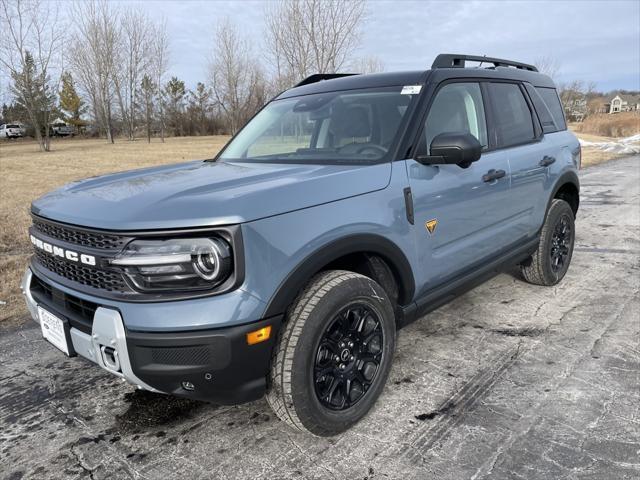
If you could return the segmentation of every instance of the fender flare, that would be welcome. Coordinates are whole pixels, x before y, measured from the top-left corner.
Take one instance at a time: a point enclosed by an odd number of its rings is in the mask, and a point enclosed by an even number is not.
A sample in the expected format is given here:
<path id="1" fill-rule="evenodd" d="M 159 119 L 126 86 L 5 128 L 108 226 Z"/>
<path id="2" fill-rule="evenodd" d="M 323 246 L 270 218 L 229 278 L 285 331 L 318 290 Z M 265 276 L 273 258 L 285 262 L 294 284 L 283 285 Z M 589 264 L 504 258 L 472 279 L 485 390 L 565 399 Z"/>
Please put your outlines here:
<path id="1" fill-rule="evenodd" d="M 572 184 L 576 189 L 579 195 L 580 189 L 580 184 L 578 175 L 575 171 L 569 170 L 560 175 L 560 176 L 555 183 L 550 196 L 547 203 L 547 207 L 545 213 L 545 219 L 551 205 L 551 203 L 556 196 L 558 192 L 564 185 L 568 184 Z M 578 203 L 577 207 L 579 206 L 579 197 L 578 199 Z"/>
<path id="2" fill-rule="evenodd" d="M 303 287 L 317 273 L 332 262 L 346 255 L 358 253 L 368 253 L 378 255 L 386 261 L 397 279 L 400 292 L 400 296 L 398 300 L 401 305 L 409 303 L 413 298 L 415 287 L 415 282 L 411 265 L 403 252 L 394 242 L 380 235 L 363 233 L 345 236 L 325 244 L 310 254 L 285 278 L 269 301 L 263 318 L 282 314 L 293 301 Z"/>

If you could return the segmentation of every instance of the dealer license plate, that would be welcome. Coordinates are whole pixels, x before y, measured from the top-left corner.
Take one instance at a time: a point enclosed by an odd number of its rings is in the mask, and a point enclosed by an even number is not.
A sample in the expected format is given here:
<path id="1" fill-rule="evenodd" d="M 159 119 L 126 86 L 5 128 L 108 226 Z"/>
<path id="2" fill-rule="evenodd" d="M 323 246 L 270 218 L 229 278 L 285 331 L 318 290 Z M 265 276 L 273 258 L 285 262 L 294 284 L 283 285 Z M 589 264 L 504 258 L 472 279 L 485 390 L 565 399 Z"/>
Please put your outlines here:
<path id="1" fill-rule="evenodd" d="M 38 311 L 42 332 L 45 339 L 69 356 L 69 349 L 64 321 L 46 310 L 38 306 Z"/>

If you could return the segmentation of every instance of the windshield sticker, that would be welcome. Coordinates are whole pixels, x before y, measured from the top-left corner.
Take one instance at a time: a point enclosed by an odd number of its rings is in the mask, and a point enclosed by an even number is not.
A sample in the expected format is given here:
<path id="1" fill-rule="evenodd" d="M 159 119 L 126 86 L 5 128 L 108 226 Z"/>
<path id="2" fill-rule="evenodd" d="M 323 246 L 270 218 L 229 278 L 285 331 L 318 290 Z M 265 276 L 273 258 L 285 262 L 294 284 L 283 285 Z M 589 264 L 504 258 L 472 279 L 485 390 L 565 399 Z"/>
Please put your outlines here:
<path id="1" fill-rule="evenodd" d="M 419 94 L 421 90 L 422 85 L 410 85 L 408 86 L 404 86 L 402 89 L 401 94 L 404 95 L 410 95 Z"/>

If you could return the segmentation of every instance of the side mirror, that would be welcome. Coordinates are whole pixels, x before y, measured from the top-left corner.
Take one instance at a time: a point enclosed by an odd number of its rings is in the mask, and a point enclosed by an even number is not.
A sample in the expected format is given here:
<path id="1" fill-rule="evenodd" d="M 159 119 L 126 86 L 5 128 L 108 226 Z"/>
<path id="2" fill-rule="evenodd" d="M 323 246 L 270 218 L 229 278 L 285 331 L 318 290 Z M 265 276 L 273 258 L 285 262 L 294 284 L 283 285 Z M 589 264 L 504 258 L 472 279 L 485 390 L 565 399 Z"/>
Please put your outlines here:
<path id="1" fill-rule="evenodd" d="M 438 135 L 432 140 L 430 148 L 430 154 L 422 153 L 419 150 L 415 160 L 424 165 L 455 164 L 466 168 L 473 162 L 477 161 L 481 155 L 482 146 L 478 140 L 474 136 L 469 133 L 463 132 L 454 132 L 450 133 L 442 133 Z"/>

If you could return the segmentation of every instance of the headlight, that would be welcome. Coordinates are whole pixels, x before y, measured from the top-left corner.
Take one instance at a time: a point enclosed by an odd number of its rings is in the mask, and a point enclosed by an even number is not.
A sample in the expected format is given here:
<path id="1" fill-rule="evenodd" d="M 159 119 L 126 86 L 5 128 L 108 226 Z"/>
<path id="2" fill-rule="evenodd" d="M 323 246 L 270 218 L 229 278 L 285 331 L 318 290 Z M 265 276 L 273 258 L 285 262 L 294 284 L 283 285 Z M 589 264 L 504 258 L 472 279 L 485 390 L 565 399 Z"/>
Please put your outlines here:
<path id="1" fill-rule="evenodd" d="M 233 259 L 230 245 L 223 238 L 201 238 L 161 240 L 136 240 L 127 245 L 126 249 L 111 261 L 112 265 L 122 268 L 127 276 L 139 290 L 146 292 L 166 291 L 205 290 L 215 288 L 229 278 L 233 270 Z"/>

